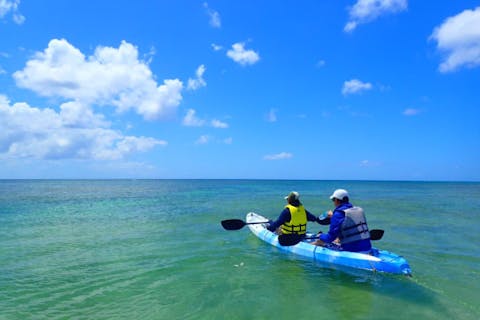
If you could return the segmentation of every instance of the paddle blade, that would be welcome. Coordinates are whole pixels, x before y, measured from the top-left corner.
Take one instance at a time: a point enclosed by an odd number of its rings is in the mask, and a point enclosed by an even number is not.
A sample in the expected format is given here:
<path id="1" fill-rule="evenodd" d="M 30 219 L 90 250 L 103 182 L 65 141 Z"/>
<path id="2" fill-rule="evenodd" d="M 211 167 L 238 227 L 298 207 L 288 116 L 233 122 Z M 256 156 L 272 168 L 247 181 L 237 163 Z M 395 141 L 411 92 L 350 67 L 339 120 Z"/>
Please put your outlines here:
<path id="1" fill-rule="evenodd" d="M 295 234 L 282 234 L 278 236 L 278 240 L 281 246 L 292 246 L 298 244 L 304 237 L 303 235 Z"/>
<path id="2" fill-rule="evenodd" d="M 379 240 L 383 237 L 384 231 L 385 230 L 375 229 L 374 229 L 369 231 L 370 233 L 370 239 L 373 240 Z"/>
<path id="3" fill-rule="evenodd" d="M 224 229 L 229 230 L 238 230 L 244 227 L 246 224 L 243 220 L 239 219 L 231 219 L 227 220 L 222 220 L 221 223 Z"/>

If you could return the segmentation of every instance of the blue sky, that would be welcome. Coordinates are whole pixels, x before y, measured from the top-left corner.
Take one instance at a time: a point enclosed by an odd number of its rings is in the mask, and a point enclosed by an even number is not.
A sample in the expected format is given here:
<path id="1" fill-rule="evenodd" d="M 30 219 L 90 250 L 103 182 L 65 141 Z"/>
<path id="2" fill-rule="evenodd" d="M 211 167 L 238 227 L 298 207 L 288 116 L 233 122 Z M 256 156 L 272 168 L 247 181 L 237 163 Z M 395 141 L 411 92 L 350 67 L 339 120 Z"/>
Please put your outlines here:
<path id="1" fill-rule="evenodd" d="M 436 2 L 397 0 L 299 1 L 58 1 L 0 0 L 0 178 L 234 178 L 277 179 L 449 180 L 480 181 L 480 1 L 444 1 Z"/>

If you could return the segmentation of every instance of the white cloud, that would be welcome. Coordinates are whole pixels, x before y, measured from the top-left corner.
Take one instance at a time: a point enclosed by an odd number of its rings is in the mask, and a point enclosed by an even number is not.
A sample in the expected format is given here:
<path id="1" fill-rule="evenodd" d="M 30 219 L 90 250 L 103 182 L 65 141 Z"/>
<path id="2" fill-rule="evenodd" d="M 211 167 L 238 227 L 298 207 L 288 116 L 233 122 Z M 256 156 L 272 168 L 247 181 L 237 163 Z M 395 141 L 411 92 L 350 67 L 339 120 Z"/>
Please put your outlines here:
<path id="1" fill-rule="evenodd" d="M 391 13 L 396 13 L 401 12 L 406 10 L 408 6 L 408 0 L 358 0 L 349 10 L 349 20 L 345 26 L 344 29 L 345 32 L 352 32 L 360 24 L 370 22 L 383 15 Z"/>
<path id="2" fill-rule="evenodd" d="M 372 89 L 372 87 L 371 83 L 366 83 L 361 81 L 357 79 L 351 79 L 353 80 L 345 81 L 342 90 L 342 94 L 345 95 L 357 93 L 368 90 Z"/>
<path id="3" fill-rule="evenodd" d="M 282 152 L 278 154 L 269 155 L 265 155 L 263 159 L 266 160 L 279 160 L 288 159 L 293 157 L 293 154 L 286 152 Z"/>
<path id="4" fill-rule="evenodd" d="M 3 19 L 7 14 L 11 13 L 13 21 L 17 24 L 23 24 L 25 20 L 25 17 L 18 12 L 18 7 L 20 3 L 20 0 L 0 0 L 0 19 Z"/>
<path id="5" fill-rule="evenodd" d="M 32 107 L 25 103 L 16 103 L 11 105 L 6 97 L 0 95 L 0 151 L 0 157 L 5 158 L 63 159 L 80 159 L 113 160 L 124 158 L 133 153 L 147 151 L 158 145 L 167 145 L 166 141 L 146 137 L 124 136 L 119 132 L 111 129 L 109 122 L 105 121 L 102 115 L 94 113 L 89 106 L 78 102 L 68 102 L 60 105 L 60 113 L 48 108 L 44 109 Z"/>
<path id="6" fill-rule="evenodd" d="M 209 7 L 207 2 L 204 2 L 204 7 L 207 11 L 207 13 L 210 18 L 209 22 L 212 27 L 216 28 L 220 28 L 221 26 L 221 21 L 220 14 L 216 11 L 210 8 Z"/>
<path id="7" fill-rule="evenodd" d="M 373 167 L 377 167 L 381 166 L 381 163 L 379 162 L 373 162 L 369 160 L 362 160 L 360 163 L 360 167 L 370 168 Z"/>
<path id="8" fill-rule="evenodd" d="M 198 144 L 206 144 L 210 141 L 210 137 L 207 135 L 203 135 L 199 137 L 195 143 Z"/>
<path id="9" fill-rule="evenodd" d="M 196 71 L 196 78 L 194 79 L 188 79 L 188 82 L 187 89 L 192 90 L 196 90 L 207 85 L 204 79 L 203 80 L 203 75 L 206 70 L 205 66 L 203 64 L 199 66 Z"/>
<path id="10" fill-rule="evenodd" d="M 433 33 L 430 38 L 436 40 L 438 50 L 446 53 L 446 59 L 440 64 L 439 69 L 442 72 L 447 72 L 454 71 L 463 66 L 468 67 L 476 67 L 480 65 L 480 6 L 472 10 L 466 10 L 452 17 L 447 18 L 440 26 L 435 28 Z"/>
<path id="11" fill-rule="evenodd" d="M 403 111 L 403 115 L 408 116 L 414 116 L 420 113 L 421 111 L 420 109 L 408 108 Z"/>
<path id="12" fill-rule="evenodd" d="M 277 120 L 277 116 L 276 114 L 277 110 L 273 108 L 272 108 L 267 115 L 267 121 L 270 122 L 276 122 Z"/>
<path id="13" fill-rule="evenodd" d="M 259 54 L 252 50 L 247 50 L 243 47 L 245 47 L 245 43 L 236 43 L 232 45 L 232 49 L 228 50 L 227 52 L 227 56 L 229 57 L 233 60 L 241 65 L 245 66 L 248 65 L 252 65 L 259 61 L 260 57 L 259 58 Z"/>
<path id="14" fill-rule="evenodd" d="M 196 115 L 196 111 L 193 109 L 189 109 L 186 114 L 182 121 L 183 126 L 200 127 L 207 125 L 208 124 L 213 127 L 216 128 L 228 128 L 228 124 L 219 120 L 215 119 L 214 119 L 209 122 L 203 119 L 198 118 Z"/>
<path id="15" fill-rule="evenodd" d="M 158 86 L 147 64 L 138 59 L 138 51 L 136 47 L 123 40 L 119 48 L 105 47 L 97 47 L 94 54 L 86 58 L 80 51 L 65 40 L 52 39 L 45 51 L 36 53 L 33 59 L 27 62 L 24 69 L 13 74 L 18 86 L 32 90 L 41 95 L 49 97 L 58 97 L 80 101 L 90 104 L 109 105 L 115 106 L 120 113 L 132 109 L 146 119 L 151 120 L 169 117 L 175 112 L 182 99 L 181 92 L 183 88 L 182 82 L 177 79 L 168 79 Z"/>
<path id="16" fill-rule="evenodd" d="M 219 45 L 212 43 L 211 46 L 214 51 L 219 51 L 223 49 L 224 48 L 220 45 Z"/>
<path id="17" fill-rule="evenodd" d="M 199 127 L 205 125 L 205 120 L 200 119 L 196 117 L 196 111 L 193 109 L 189 109 L 182 122 L 183 125 L 186 126 L 190 126 Z"/>
<path id="18" fill-rule="evenodd" d="M 61 122 L 64 127 L 71 128 L 77 127 L 78 128 L 96 128 L 101 127 L 106 128 L 110 126 L 110 123 L 104 120 L 104 116 L 100 114 L 95 114 L 90 107 L 81 103 L 74 101 L 64 103 L 60 106 L 60 110 L 61 110 L 59 114 Z"/>
<path id="19" fill-rule="evenodd" d="M 13 20 L 16 24 L 20 25 L 24 23 L 26 19 L 23 15 L 16 13 L 13 16 Z"/>
<path id="20" fill-rule="evenodd" d="M 195 144 L 199 145 L 203 145 L 212 143 L 221 144 L 231 145 L 233 143 L 233 139 L 230 137 L 222 139 L 216 138 L 215 136 L 207 135 L 201 135 L 195 142 Z"/>
<path id="21" fill-rule="evenodd" d="M 219 120 L 215 119 L 214 118 L 211 122 L 211 126 L 215 128 L 228 128 L 228 124 Z"/>
<path id="22" fill-rule="evenodd" d="M 146 53 L 143 55 L 145 63 L 148 65 L 152 63 L 153 61 L 153 57 L 155 56 L 156 52 L 156 48 L 153 46 L 151 46 L 150 51 Z"/>

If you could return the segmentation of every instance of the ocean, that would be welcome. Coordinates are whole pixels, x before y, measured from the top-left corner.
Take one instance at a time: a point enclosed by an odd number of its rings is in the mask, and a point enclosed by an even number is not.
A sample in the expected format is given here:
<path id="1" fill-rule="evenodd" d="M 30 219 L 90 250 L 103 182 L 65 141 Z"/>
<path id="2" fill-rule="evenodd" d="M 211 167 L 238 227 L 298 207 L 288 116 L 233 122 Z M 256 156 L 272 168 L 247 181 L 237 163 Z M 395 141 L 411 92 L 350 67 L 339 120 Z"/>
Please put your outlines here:
<path id="1" fill-rule="evenodd" d="M 306 181 L 280 180 L 0 180 L 0 319 L 368 319 L 480 319 L 480 227 L 476 220 L 480 210 L 480 183 L 468 182 Z M 317 215 L 332 207 L 329 195 L 337 188 L 346 188 L 350 193 L 352 203 L 364 208 L 371 229 L 385 229 L 383 239 L 374 242 L 375 247 L 388 250 L 404 256 L 411 266 L 413 277 L 331 268 L 286 254 L 256 238 L 247 227 L 236 231 L 225 231 L 219 223 L 225 219 L 243 219 L 250 210 L 275 220 L 285 205 L 284 197 L 292 190 L 298 191 L 307 210 Z M 309 223 L 310 231 L 326 231 L 327 227 Z"/>

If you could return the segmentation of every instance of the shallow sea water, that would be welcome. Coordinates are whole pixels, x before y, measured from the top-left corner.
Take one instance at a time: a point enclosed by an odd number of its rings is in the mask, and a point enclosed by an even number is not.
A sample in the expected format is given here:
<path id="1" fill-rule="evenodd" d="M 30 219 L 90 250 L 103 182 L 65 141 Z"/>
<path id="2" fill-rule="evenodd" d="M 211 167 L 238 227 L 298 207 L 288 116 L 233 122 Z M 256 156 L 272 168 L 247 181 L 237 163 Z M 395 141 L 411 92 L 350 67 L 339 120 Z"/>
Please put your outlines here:
<path id="1" fill-rule="evenodd" d="M 480 271 L 480 227 L 475 223 L 480 207 L 480 183 L 340 181 L 198 180 L 2 180 L 0 184 L 0 319 L 285 319 L 315 317 L 339 319 L 480 319 Z M 247 212 L 253 211 L 274 219 L 285 205 L 283 197 L 291 190 L 299 191 L 305 207 L 316 215 L 332 207 L 328 197 L 334 189 L 342 187 L 350 190 L 352 202 L 364 208 L 371 228 L 384 229 L 386 234 L 374 246 L 405 256 L 414 272 L 412 278 L 348 269 L 332 268 L 285 254 L 256 238 L 247 227 L 237 231 L 225 231 L 220 224 L 221 219 L 244 218 Z M 327 230 L 323 226 L 310 224 L 310 231 Z"/>

